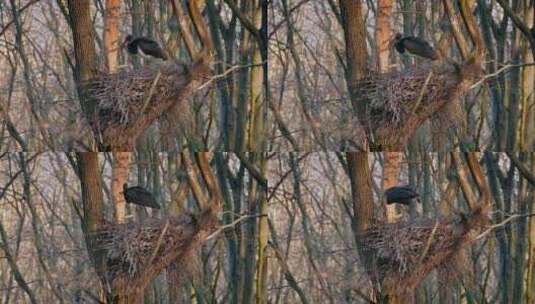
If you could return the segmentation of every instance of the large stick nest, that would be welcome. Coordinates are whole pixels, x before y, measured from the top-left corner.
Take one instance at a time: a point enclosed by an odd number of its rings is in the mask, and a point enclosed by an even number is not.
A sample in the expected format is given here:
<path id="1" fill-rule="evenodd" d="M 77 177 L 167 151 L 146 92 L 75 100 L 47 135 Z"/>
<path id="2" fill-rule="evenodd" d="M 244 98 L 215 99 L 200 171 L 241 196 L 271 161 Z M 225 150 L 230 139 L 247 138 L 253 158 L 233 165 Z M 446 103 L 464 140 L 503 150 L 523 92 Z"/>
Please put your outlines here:
<path id="1" fill-rule="evenodd" d="M 163 269 L 167 267 L 171 262 L 186 263 L 190 255 L 201 245 L 204 240 L 216 227 L 216 219 L 209 212 L 197 218 L 191 215 L 183 215 L 175 217 L 169 217 L 162 219 L 151 218 L 141 223 L 133 223 L 119 224 L 107 223 L 95 235 L 96 248 L 104 254 L 106 262 L 106 271 L 105 278 L 108 283 L 121 289 L 130 290 L 143 289 L 143 285 L 147 283 Z"/>
<path id="2" fill-rule="evenodd" d="M 102 73 L 95 78 L 85 83 L 84 86 L 87 97 L 92 99 L 95 103 L 95 116 L 89 119 L 95 132 L 107 148 L 130 148 L 135 144 L 135 140 L 148 126 L 152 122 L 171 106 L 182 101 L 192 93 L 211 73 L 207 64 L 201 60 L 191 65 L 176 62 L 163 64 L 157 67 L 146 66 L 139 70 L 124 70 L 111 74 Z"/>
<path id="3" fill-rule="evenodd" d="M 459 266 L 463 266 L 462 251 L 464 245 L 472 241 L 474 235 L 488 220 L 482 208 L 478 208 L 470 216 L 462 215 L 438 219 L 419 218 L 407 221 L 392 223 L 383 223 L 363 232 L 360 239 L 360 243 L 366 256 L 371 257 L 371 265 L 365 265 L 373 281 L 380 282 L 383 289 L 403 293 L 414 289 L 433 269 L 437 268 L 453 277 L 460 272 Z"/>
<path id="4" fill-rule="evenodd" d="M 354 95 L 358 98 L 358 102 L 367 104 L 367 113 L 363 117 L 365 126 L 370 130 L 375 130 L 375 134 L 381 137 L 384 142 L 389 142 L 391 147 L 406 143 L 414 130 L 424 121 L 429 118 L 439 119 L 444 118 L 459 117 L 458 113 L 440 113 L 459 109 L 452 106 L 444 107 L 448 104 L 458 103 L 458 98 L 467 92 L 470 86 L 484 74 L 478 64 L 469 62 L 461 66 L 452 65 L 430 66 L 414 66 L 403 70 L 383 73 L 373 72 L 363 78 L 356 84 Z M 447 122 L 451 125 L 456 122 Z"/>

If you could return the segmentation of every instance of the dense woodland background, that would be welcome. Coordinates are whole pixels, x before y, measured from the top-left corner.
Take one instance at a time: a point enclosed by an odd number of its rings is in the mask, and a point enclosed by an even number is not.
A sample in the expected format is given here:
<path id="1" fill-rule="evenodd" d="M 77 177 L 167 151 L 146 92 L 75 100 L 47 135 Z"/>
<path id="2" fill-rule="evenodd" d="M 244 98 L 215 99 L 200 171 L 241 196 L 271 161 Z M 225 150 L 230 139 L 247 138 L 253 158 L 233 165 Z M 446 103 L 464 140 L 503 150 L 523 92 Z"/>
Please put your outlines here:
<path id="1" fill-rule="evenodd" d="M 222 151 L 237 150 L 261 150 L 265 143 L 264 132 L 266 109 L 264 99 L 265 52 L 264 39 L 267 17 L 262 14 L 264 1 L 229 1 L 230 6 L 223 1 L 183 1 L 175 1 L 176 14 L 170 1 L 12 1 L 0 2 L 0 81 L 1 85 L 0 106 L 2 121 L 0 145 L 9 147 L 10 151 L 86 150 L 93 149 L 95 140 L 86 118 L 88 110 L 83 106 L 86 100 L 79 100 L 75 78 L 79 71 L 81 81 L 102 73 L 129 70 L 138 71 L 158 63 L 135 56 L 130 56 L 120 47 L 127 34 L 149 37 L 159 42 L 170 57 L 191 64 L 196 54 L 190 51 L 199 48 L 199 40 L 190 6 L 196 6 L 201 12 L 202 28 L 213 45 L 209 47 L 211 56 L 209 62 L 213 75 L 202 89 L 194 90 L 184 102 L 177 101 L 151 124 L 137 141 L 139 148 L 169 151 L 189 147 L 195 150 L 217 149 Z M 78 36 L 91 41 L 72 41 Z M 84 69 L 92 72 L 90 77 L 83 73 Z M 132 93 L 124 90 L 120 95 Z M 81 14 L 70 14 L 71 10 Z M 85 24 L 85 14 L 89 18 Z"/>
<path id="2" fill-rule="evenodd" d="M 535 2 L 528 0 L 388 0 L 368 1 L 346 0 L 166 0 L 150 1 L 128 0 L 9 0 L 0 2 L 0 297 L 1 303 L 441 303 L 535 303 L 535 69 Z M 149 119 L 104 139 L 91 124 L 93 105 L 101 105 L 86 90 L 86 81 L 138 77 L 161 63 L 130 56 L 119 47 L 128 32 L 156 39 L 170 56 L 180 61 L 176 87 L 186 92 L 178 98 L 147 100 Z M 366 113 L 388 113 L 387 108 L 360 90 L 363 79 L 384 79 L 383 88 L 393 87 L 406 77 L 408 84 L 393 97 L 403 118 L 399 124 L 373 125 Z M 391 42 L 397 32 L 424 38 L 441 52 L 442 59 L 435 62 L 396 53 Z M 440 79 L 450 80 L 454 98 L 412 100 L 407 111 L 402 96 L 423 92 L 428 86 L 413 77 L 415 69 L 429 76 L 431 87 L 440 87 Z M 162 207 L 159 211 L 125 203 L 123 183 L 142 186 L 151 192 Z M 408 183 L 420 194 L 421 202 L 406 206 L 385 204 L 384 189 Z M 202 66 L 202 78 L 192 77 Z M 149 84 L 159 77 L 149 73 Z M 181 84 L 201 81 L 191 88 Z"/>
<path id="3" fill-rule="evenodd" d="M 468 30 L 463 24 L 469 11 L 473 14 L 475 27 L 481 33 L 483 53 L 482 66 L 486 75 L 495 75 L 485 82 L 474 86 L 460 101 L 445 112 L 452 123 L 433 116 L 419 127 L 409 144 L 423 147 L 430 151 L 454 149 L 503 151 L 516 149 L 530 152 L 535 144 L 534 83 L 535 66 L 516 66 L 534 62 L 535 42 L 533 35 L 534 21 L 534 3 L 530 0 L 494 1 L 481 0 L 461 1 L 421 1 L 399 0 L 359 1 L 301 1 L 275 0 L 270 10 L 269 80 L 270 84 L 269 106 L 279 127 L 272 136 L 274 150 L 349 150 L 365 149 L 364 135 L 358 126 L 367 118 L 356 119 L 351 102 L 354 98 L 348 92 L 348 84 L 371 70 L 384 72 L 405 71 L 414 66 L 423 67 L 430 64 L 429 60 L 414 56 L 401 55 L 393 49 L 392 41 L 396 33 L 424 38 L 445 56 L 438 64 L 450 65 L 454 62 L 461 64 L 467 60 L 459 46 L 459 40 L 443 5 L 449 4 L 453 11 L 461 14 L 458 24 L 462 47 L 468 52 L 475 48 Z M 398 136 L 405 134 L 406 130 L 398 130 Z M 504 13 L 504 6 L 509 10 Z"/>
<path id="4" fill-rule="evenodd" d="M 207 158 L 221 190 L 223 203 L 219 225 L 234 223 L 222 233 L 207 241 L 190 255 L 175 277 L 171 268 L 166 269 L 145 289 L 144 298 L 147 303 L 365 303 L 371 296 L 371 285 L 358 253 L 359 224 L 369 217 L 375 224 L 396 219 L 410 222 L 420 217 L 431 218 L 469 214 L 470 207 L 484 199 L 478 185 L 480 180 L 490 191 L 492 221 L 477 233 L 478 239 L 463 248 L 464 258 L 453 279 L 445 282 L 439 273 L 432 271 L 414 292 L 416 303 L 532 303 L 534 298 L 535 271 L 535 217 L 525 216 L 534 210 L 535 156 L 527 153 L 431 153 L 412 151 L 408 153 L 278 153 L 270 155 L 265 167 L 250 167 L 254 154 L 241 158 L 229 153 L 208 154 Z M 84 198 L 80 188 L 81 181 L 72 166 L 81 163 L 80 155 L 51 153 L 27 153 L 23 154 L 3 154 L 1 159 L 0 196 L 2 200 L 0 223 L 0 243 L 2 250 L 0 285 L 3 303 L 42 303 L 59 302 L 94 303 L 101 295 L 102 288 L 87 251 L 81 217 Z M 189 154 L 151 153 L 134 155 L 130 167 L 129 183 L 143 185 L 154 192 L 163 209 L 154 213 L 132 205 L 127 208 L 126 222 L 146 223 L 153 217 L 164 219 L 170 215 L 200 212 L 194 194 L 190 190 L 184 166 Z M 114 160 L 109 153 L 98 156 L 98 178 L 102 184 L 102 212 L 107 221 L 115 221 L 111 184 Z M 385 208 L 383 189 L 393 184 L 412 184 L 421 195 L 421 204 Z M 372 196 L 365 202 L 358 197 L 368 190 Z M 262 178 L 269 179 L 269 189 L 264 191 Z"/>

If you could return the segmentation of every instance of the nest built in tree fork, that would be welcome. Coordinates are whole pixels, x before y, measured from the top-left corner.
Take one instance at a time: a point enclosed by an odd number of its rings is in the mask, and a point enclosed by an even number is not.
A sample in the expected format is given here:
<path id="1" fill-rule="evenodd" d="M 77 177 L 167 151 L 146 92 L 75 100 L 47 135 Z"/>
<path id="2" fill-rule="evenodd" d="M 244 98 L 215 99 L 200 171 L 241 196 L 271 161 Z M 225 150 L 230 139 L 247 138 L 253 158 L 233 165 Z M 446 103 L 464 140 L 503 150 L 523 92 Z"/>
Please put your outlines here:
<path id="1" fill-rule="evenodd" d="M 403 148 L 409 141 L 415 131 L 426 119 L 444 117 L 450 118 L 460 117 L 454 113 L 446 113 L 457 108 L 461 96 L 467 93 L 471 86 L 485 75 L 479 65 L 473 61 L 469 61 L 460 66 L 447 64 L 438 66 L 411 67 L 404 70 L 384 73 L 373 72 L 359 81 L 355 87 L 354 95 L 359 101 L 367 105 L 367 113 L 363 117 L 363 123 L 370 133 L 373 132 L 375 138 L 373 150 L 398 150 Z"/>
<path id="2" fill-rule="evenodd" d="M 167 110 L 178 103 L 182 103 L 189 96 L 212 74 L 206 61 L 201 59 L 191 65 L 177 62 L 165 64 L 158 67 L 146 66 L 139 70 L 131 71 L 125 70 L 112 74 L 101 74 L 84 84 L 84 91 L 87 97 L 94 101 L 95 108 L 89 118 L 90 123 L 97 138 L 105 150 L 124 151 L 132 151 L 137 139 L 149 125 Z"/>
<path id="3" fill-rule="evenodd" d="M 140 223 L 117 224 L 109 223 L 93 235 L 96 252 L 100 250 L 106 261 L 105 273 L 101 274 L 109 289 L 133 299 L 136 304 L 135 298 L 142 296 L 143 291 L 150 282 L 164 269 L 172 263 L 183 265 L 190 263 L 191 256 L 201 246 L 204 241 L 216 228 L 217 220 L 212 212 L 206 212 L 197 217 L 185 214 L 175 217 L 169 217 L 161 219 L 152 218 Z"/>
<path id="4" fill-rule="evenodd" d="M 488 219 L 485 208 L 478 207 L 470 214 L 434 219 L 424 218 L 403 222 L 379 224 L 363 232 L 360 236 L 360 245 L 365 256 L 370 257 L 365 267 L 373 282 L 377 282 L 384 292 L 391 294 L 410 294 L 433 269 L 437 269 L 449 278 L 453 278 L 461 272 L 464 265 L 464 259 L 463 250 L 466 245 L 473 241 L 477 232 L 488 223 Z"/>

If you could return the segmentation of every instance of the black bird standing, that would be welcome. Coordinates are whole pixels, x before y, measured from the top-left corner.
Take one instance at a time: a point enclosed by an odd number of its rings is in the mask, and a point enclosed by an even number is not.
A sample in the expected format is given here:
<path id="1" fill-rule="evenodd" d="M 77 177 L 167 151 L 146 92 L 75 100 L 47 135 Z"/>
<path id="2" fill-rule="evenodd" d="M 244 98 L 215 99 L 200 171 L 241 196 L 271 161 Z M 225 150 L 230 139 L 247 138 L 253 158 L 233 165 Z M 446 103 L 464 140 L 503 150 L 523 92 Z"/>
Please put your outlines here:
<path id="1" fill-rule="evenodd" d="M 397 203 L 405 205 L 409 205 L 414 198 L 419 198 L 419 194 L 410 186 L 406 185 L 407 186 L 398 186 L 392 187 L 386 190 L 385 193 L 387 204 Z"/>
<path id="2" fill-rule="evenodd" d="M 163 50 L 157 42 L 151 39 L 144 37 L 139 37 L 135 38 L 131 35 L 127 35 L 127 36 L 123 44 L 123 48 L 126 43 L 128 53 L 135 55 L 140 51 L 142 55 L 149 55 L 163 60 L 167 60 L 167 56 Z"/>
<path id="3" fill-rule="evenodd" d="M 156 201 L 154 197 L 150 192 L 139 186 L 128 187 L 127 183 L 123 183 L 123 192 L 126 202 L 156 209 L 160 209 L 160 205 Z"/>
<path id="4" fill-rule="evenodd" d="M 395 37 L 394 42 L 394 46 L 399 53 L 403 54 L 406 50 L 410 53 L 416 55 L 433 60 L 439 59 L 439 55 L 437 51 L 433 49 L 429 43 L 424 40 L 420 38 L 411 36 L 403 37 L 398 33 Z"/>

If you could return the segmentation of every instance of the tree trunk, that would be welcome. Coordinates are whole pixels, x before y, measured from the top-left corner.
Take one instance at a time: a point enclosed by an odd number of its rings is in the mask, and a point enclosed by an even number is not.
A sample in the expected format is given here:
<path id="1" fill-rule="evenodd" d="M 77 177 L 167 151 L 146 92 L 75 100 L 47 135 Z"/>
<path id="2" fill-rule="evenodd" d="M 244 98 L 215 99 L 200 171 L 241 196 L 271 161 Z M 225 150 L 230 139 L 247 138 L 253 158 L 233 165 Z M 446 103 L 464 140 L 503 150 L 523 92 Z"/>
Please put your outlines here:
<path id="1" fill-rule="evenodd" d="M 85 94 L 80 90 L 80 82 L 89 80 L 95 76 L 97 68 L 96 53 L 94 43 L 94 32 L 92 20 L 90 12 L 90 5 L 92 1 L 88 0 L 69 0 L 68 2 L 73 40 L 75 52 L 76 63 L 75 78 L 78 83 L 78 91 L 80 98 L 81 105 L 86 117 L 93 117 L 95 106 L 95 101 L 89 98 L 85 98 Z"/>
<path id="2" fill-rule="evenodd" d="M 119 27 L 121 4 L 121 0 L 106 0 L 106 8 L 104 22 L 104 47 L 106 54 L 108 72 L 113 73 L 117 71 L 118 64 L 119 42 Z"/>
<path id="3" fill-rule="evenodd" d="M 359 79 L 366 75 L 367 70 L 368 58 L 366 38 L 366 26 L 363 17 L 361 0 L 339 0 L 343 28 L 346 46 L 347 68 L 346 81 L 347 82 L 353 106 L 361 121 L 363 121 L 365 112 L 365 105 L 357 102 L 357 99 L 354 95 L 356 85 Z"/>
<path id="4" fill-rule="evenodd" d="M 528 255 L 527 269 L 526 288 L 527 292 L 526 295 L 526 303 L 535 303 L 535 217 L 530 217 L 529 222 Z M 531 213 L 535 212 L 535 195 L 532 195 L 531 200 L 527 202 L 530 206 L 529 212 Z M 531 153 L 529 158 L 531 162 L 531 171 L 535 173 L 535 153 Z"/>
<path id="5" fill-rule="evenodd" d="M 265 127 L 266 123 L 267 104 L 265 99 L 264 90 L 264 75 L 268 72 L 264 70 L 265 65 L 262 60 L 268 60 L 262 56 L 262 46 L 257 39 L 253 39 L 252 34 L 250 37 L 254 45 L 251 64 L 256 66 L 251 68 L 250 75 L 250 90 L 249 95 L 250 115 L 247 151 L 261 152 L 265 150 L 266 144 L 266 131 Z M 263 24 L 263 1 L 258 0 L 250 1 L 252 5 L 250 14 L 250 18 L 257 29 L 260 30 Z"/>
<path id="6" fill-rule="evenodd" d="M 124 223 L 125 219 L 126 211 L 126 202 L 123 193 L 123 184 L 127 183 L 128 178 L 129 166 L 130 161 L 132 154 L 131 152 L 113 152 L 114 160 L 112 171 L 112 183 L 111 187 L 112 195 L 112 200 L 114 203 L 116 209 L 115 216 L 117 223 Z"/>
<path id="7" fill-rule="evenodd" d="M 258 220 L 258 259 L 256 281 L 256 303 L 259 304 L 267 303 L 267 299 L 268 295 L 267 291 L 268 281 L 268 257 L 267 253 L 268 245 L 268 237 L 269 233 L 268 220 L 267 216 L 261 216 Z M 262 215 L 267 215 L 268 213 L 267 191 L 255 181 L 255 186 L 257 189 L 257 195 L 258 213 Z M 266 159 L 263 157 L 264 153 L 255 153 L 256 162 L 264 174 L 265 171 Z"/>
<path id="8" fill-rule="evenodd" d="M 383 181 L 383 191 L 398 184 L 398 177 L 400 169 L 400 165 L 402 153 L 398 152 L 384 152 L 384 158 Z M 386 217 L 388 222 L 393 222 L 397 219 L 398 215 L 395 204 L 386 205 Z M 386 200 L 384 199 L 384 200 L 386 204 Z"/>
<path id="9" fill-rule="evenodd" d="M 103 221 L 103 216 L 102 211 L 103 203 L 101 179 L 101 173 L 99 169 L 98 153 L 92 152 L 77 153 L 77 155 L 80 171 L 80 177 L 82 193 L 82 200 L 84 209 L 83 228 L 88 252 L 91 259 L 97 272 L 102 279 L 106 271 L 105 254 L 102 250 L 98 250 L 95 245 L 94 234 L 102 225 Z M 109 289 L 105 292 L 109 294 Z"/>
<path id="10" fill-rule="evenodd" d="M 359 236 L 361 232 L 367 229 L 371 226 L 373 219 L 373 196 L 371 183 L 372 183 L 369 170 L 368 157 L 368 153 L 362 152 L 348 152 L 346 155 L 351 186 L 353 213 L 352 226 L 355 240 L 361 260 L 361 263 L 369 275 L 375 273 L 372 257 L 361 245 Z M 374 288 L 376 292 L 380 290 L 378 283 L 377 278 L 371 278 Z M 382 298 L 379 294 L 377 298 Z"/>
<path id="11" fill-rule="evenodd" d="M 520 151 L 533 151 L 535 148 L 535 107 L 532 106 L 535 104 L 535 66 L 527 66 L 522 69 L 522 76 L 520 92 L 522 114 L 521 112 L 519 147 Z M 527 25 L 532 24 L 532 28 L 535 28 L 535 5 L 534 1 L 524 0 L 524 21 Z M 534 62 L 535 58 L 528 42 L 524 40 L 522 51 L 523 63 Z"/>
<path id="12" fill-rule="evenodd" d="M 378 70 L 382 72 L 387 71 L 389 66 L 390 45 L 391 35 L 392 37 L 390 22 L 392 15 L 392 9 L 393 5 L 392 0 L 378 0 L 377 5 L 377 17 L 375 34 L 376 38 L 377 52 L 377 64 Z"/>

